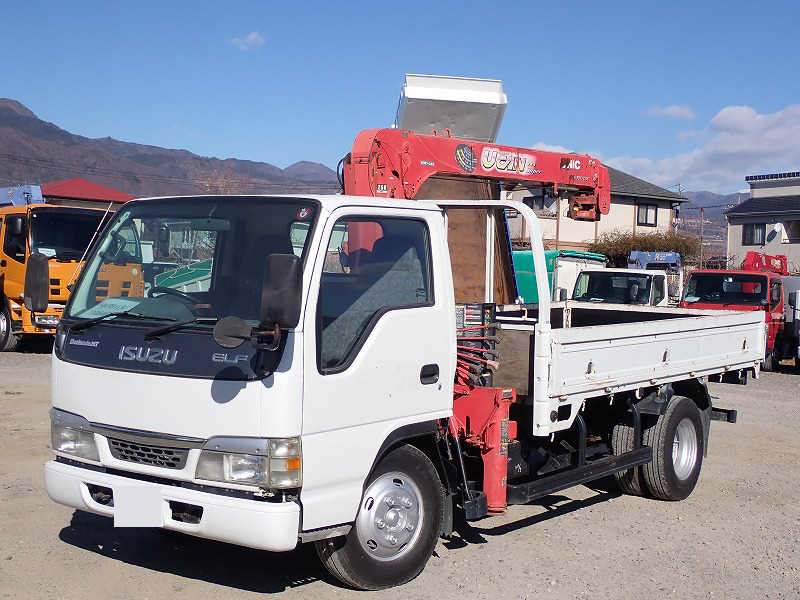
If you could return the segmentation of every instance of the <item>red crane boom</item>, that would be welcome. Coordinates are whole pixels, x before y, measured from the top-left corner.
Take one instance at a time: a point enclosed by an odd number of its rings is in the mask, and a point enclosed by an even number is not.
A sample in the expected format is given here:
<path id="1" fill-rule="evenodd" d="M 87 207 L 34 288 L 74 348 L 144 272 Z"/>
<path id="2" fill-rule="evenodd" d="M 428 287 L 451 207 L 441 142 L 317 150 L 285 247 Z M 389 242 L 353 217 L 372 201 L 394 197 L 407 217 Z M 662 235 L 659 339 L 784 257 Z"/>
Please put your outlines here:
<path id="1" fill-rule="evenodd" d="M 343 172 L 345 193 L 352 195 L 412 199 L 418 194 L 424 182 L 433 176 L 466 178 L 511 184 L 536 184 L 551 191 L 554 196 L 567 193 L 569 204 L 569 217 L 577 220 L 596 221 L 610 210 L 610 182 L 607 168 L 589 155 L 553 152 L 458 139 L 449 136 L 423 135 L 396 129 L 373 129 L 363 131 L 357 136 L 351 153 L 346 157 Z"/>

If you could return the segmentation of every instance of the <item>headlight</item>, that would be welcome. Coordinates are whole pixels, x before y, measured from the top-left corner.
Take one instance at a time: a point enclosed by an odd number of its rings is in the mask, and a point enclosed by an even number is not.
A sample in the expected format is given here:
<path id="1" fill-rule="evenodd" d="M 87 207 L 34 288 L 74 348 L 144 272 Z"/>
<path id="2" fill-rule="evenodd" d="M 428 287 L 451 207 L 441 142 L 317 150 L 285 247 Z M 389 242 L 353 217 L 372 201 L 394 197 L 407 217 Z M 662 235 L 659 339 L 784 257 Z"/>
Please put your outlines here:
<path id="1" fill-rule="evenodd" d="M 263 485 L 267 477 L 267 457 L 242 454 L 233 454 L 202 450 L 196 471 L 196 478 L 217 481 L 259 485 Z"/>
<path id="2" fill-rule="evenodd" d="M 60 321 L 59 317 L 54 315 L 34 315 L 34 325 L 38 327 L 54 328 L 57 327 Z"/>
<path id="3" fill-rule="evenodd" d="M 300 487 L 302 482 L 302 468 L 300 440 L 295 438 L 264 440 L 255 440 L 243 438 L 212 438 L 206 444 L 200 455 L 195 476 L 200 479 L 232 483 L 255 485 L 266 488 L 284 489 Z"/>
<path id="4" fill-rule="evenodd" d="M 54 451 L 71 455 L 83 459 L 99 462 L 99 455 L 93 432 L 89 428 L 89 423 L 81 417 L 55 409 L 51 409 L 51 444 Z"/>

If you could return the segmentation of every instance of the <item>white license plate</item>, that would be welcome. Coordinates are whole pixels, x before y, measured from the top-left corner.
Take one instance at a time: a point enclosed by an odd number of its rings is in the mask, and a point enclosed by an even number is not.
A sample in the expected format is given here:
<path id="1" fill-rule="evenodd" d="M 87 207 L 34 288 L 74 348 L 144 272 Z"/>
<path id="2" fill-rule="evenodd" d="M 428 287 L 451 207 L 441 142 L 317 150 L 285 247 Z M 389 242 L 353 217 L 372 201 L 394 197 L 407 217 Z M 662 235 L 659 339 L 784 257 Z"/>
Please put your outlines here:
<path id="1" fill-rule="evenodd" d="M 160 527 L 164 524 L 162 511 L 163 503 L 159 488 L 154 486 L 138 486 L 117 486 L 113 488 L 114 506 L 114 527 Z"/>

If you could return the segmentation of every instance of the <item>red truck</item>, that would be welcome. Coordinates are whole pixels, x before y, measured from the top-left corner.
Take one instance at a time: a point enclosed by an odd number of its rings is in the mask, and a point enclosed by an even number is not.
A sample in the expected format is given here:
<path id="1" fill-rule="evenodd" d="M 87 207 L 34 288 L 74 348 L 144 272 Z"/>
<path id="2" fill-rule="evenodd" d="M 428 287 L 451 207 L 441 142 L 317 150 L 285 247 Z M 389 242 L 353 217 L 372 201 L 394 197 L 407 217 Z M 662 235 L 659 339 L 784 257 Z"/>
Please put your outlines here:
<path id="1" fill-rule="evenodd" d="M 793 357 L 799 362 L 797 333 L 787 326 L 787 321 L 793 324 L 797 292 L 800 287 L 800 277 L 789 276 L 787 257 L 783 255 L 772 256 L 756 252 L 748 252 L 739 270 L 697 270 L 691 273 L 687 281 L 680 304 L 684 308 L 754 311 L 763 309 L 765 318 L 766 354 L 761 366 L 763 371 L 773 371 L 781 359 Z"/>

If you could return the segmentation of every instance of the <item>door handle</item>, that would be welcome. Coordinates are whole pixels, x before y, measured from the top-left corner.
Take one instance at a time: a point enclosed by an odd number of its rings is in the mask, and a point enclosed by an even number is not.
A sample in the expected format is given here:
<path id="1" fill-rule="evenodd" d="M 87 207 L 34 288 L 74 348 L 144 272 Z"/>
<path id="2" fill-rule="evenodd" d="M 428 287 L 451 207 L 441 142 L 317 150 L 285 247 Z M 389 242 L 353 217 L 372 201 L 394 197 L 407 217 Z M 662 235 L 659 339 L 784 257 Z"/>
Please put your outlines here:
<path id="1" fill-rule="evenodd" d="M 426 385 L 433 384 L 438 382 L 440 370 L 438 364 L 429 364 L 422 367 L 420 373 L 420 380 L 422 384 Z"/>

